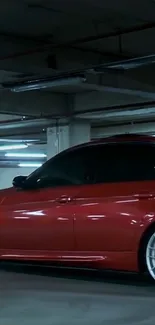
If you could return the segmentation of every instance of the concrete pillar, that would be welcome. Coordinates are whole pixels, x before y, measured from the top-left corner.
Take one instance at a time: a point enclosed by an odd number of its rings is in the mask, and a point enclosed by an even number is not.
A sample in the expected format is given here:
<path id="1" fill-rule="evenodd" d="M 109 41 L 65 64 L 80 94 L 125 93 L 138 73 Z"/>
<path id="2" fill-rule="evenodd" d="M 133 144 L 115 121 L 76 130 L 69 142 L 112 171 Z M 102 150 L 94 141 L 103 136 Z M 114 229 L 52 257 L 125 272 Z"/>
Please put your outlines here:
<path id="1" fill-rule="evenodd" d="M 68 125 L 62 126 L 57 126 L 51 127 L 47 129 L 47 157 L 48 159 L 54 156 L 60 152 L 70 147 L 86 142 L 90 141 L 90 132 L 91 130 L 90 123 L 86 122 L 73 122 Z"/>
<path id="2" fill-rule="evenodd" d="M 91 139 L 91 127 L 90 122 L 86 122 L 88 121 L 84 122 L 74 122 L 70 124 L 70 141 L 69 145 L 70 147 L 73 146 L 86 142 L 89 142 Z"/>

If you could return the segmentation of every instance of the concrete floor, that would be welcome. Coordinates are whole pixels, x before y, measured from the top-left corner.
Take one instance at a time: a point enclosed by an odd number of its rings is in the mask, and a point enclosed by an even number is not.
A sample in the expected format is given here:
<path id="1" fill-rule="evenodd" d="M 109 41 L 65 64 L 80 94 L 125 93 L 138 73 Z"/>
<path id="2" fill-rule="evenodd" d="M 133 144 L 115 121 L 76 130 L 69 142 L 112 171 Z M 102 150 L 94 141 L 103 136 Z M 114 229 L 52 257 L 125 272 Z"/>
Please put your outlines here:
<path id="1" fill-rule="evenodd" d="M 13 266 L 3 264 L 0 269 L 0 325 L 70 325 L 105 325 L 155 325 L 155 284 L 146 279 L 142 279 L 134 275 L 128 275 L 108 273 L 102 275 L 95 272 L 91 272 L 72 270 L 57 270 L 40 267 Z"/>

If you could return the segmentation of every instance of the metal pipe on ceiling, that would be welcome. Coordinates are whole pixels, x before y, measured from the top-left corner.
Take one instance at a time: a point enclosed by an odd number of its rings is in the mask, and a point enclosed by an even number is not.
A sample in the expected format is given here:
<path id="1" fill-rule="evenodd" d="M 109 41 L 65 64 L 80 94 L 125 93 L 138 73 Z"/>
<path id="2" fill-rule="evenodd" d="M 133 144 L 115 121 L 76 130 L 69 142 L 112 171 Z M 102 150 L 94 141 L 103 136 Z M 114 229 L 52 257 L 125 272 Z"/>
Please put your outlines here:
<path id="1" fill-rule="evenodd" d="M 117 71 L 119 68 L 120 72 L 122 70 L 128 70 L 138 68 L 142 66 L 145 66 L 150 65 L 155 63 L 155 54 L 152 54 L 150 55 L 128 59 L 117 61 L 115 63 L 113 62 L 106 63 L 101 65 L 100 68 L 98 65 L 98 68 L 95 68 L 96 73 L 97 72 L 101 71 L 102 68 L 103 70 L 104 73 L 104 67 L 106 67 L 106 70 L 111 69 L 115 71 Z"/>
<path id="2" fill-rule="evenodd" d="M 132 124 L 116 126 L 106 126 L 94 127 L 92 130 L 92 138 L 94 139 L 101 138 L 104 136 L 110 136 L 120 134 L 125 134 L 123 133 L 130 134 L 136 133 L 141 134 L 150 134 L 155 135 L 154 127 L 155 129 L 155 124 L 151 122 L 147 123 L 143 122 L 144 123 L 138 124 L 136 123 Z"/>
<path id="3" fill-rule="evenodd" d="M 87 109 L 83 110 L 79 110 L 73 113 L 73 117 L 78 117 L 78 115 L 82 115 L 90 113 L 97 113 L 105 111 L 105 112 L 108 111 L 108 112 L 118 110 L 126 110 L 124 109 L 134 110 L 136 107 L 136 109 L 149 108 L 155 106 L 155 100 L 153 101 L 151 101 L 139 102 L 121 105 L 108 106 L 99 108 Z"/>
<path id="4" fill-rule="evenodd" d="M 126 127 L 133 125 L 135 126 L 144 124 L 147 125 L 145 124 L 149 125 L 150 123 L 154 123 L 155 126 L 155 119 L 151 118 L 148 119 L 144 118 L 146 119 L 137 120 L 133 122 L 129 121 L 113 121 L 107 122 L 106 120 L 106 123 L 102 121 L 99 122 L 101 123 L 97 123 L 93 124 L 92 125 L 91 129 L 94 130 L 95 128 L 95 130 L 105 127 L 105 128 L 112 127 L 117 127 L 119 129 L 120 126 L 125 126 L 123 127 L 128 126 Z"/>
<path id="5" fill-rule="evenodd" d="M 69 78 L 73 78 L 76 80 L 80 79 L 85 82 L 86 80 L 85 76 L 80 76 L 80 74 L 85 73 L 95 73 L 102 72 L 100 73 L 108 72 L 108 70 L 115 73 L 117 72 L 118 74 L 125 70 L 133 69 L 139 67 L 144 66 L 155 63 L 155 54 L 151 54 L 153 55 L 149 55 L 141 57 L 136 57 L 131 59 L 114 61 L 112 62 L 107 62 L 102 64 L 94 65 L 80 69 L 73 70 L 68 72 L 58 73 L 55 76 L 51 77 L 41 78 L 37 79 L 33 79 L 33 84 L 37 84 L 39 86 L 40 83 L 44 82 L 49 83 L 56 82 L 57 84 L 62 82 L 66 77 L 69 83 L 70 82 Z M 28 81 L 13 83 L 3 83 L 1 86 L 1 90 L 5 89 L 9 89 L 28 86 L 32 83 L 32 79 Z"/>
<path id="6" fill-rule="evenodd" d="M 34 127 L 32 128 L 42 127 L 46 127 L 51 126 L 52 122 L 52 119 L 44 118 L 35 118 L 37 119 L 33 119 L 21 120 L 21 119 L 14 121 L 4 122 L 0 122 L 0 131 L 1 131 L 20 128 L 29 128 Z M 54 121 L 56 120 L 54 119 L 53 119 Z"/>
<path id="7" fill-rule="evenodd" d="M 50 116 L 46 117 L 37 117 L 39 118 L 21 120 L 21 119 L 15 121 L 1 122 L 0 123 L 0 136 L 4 136 L 2 137 L 9 136 L 17 136 L 21 135 L 21 131 L 20 129 L 24 130 L 23 135 L 26 136 L 36 134 L 34 135 L 38 134 L 37 130 L 45 131 L 46 128 L 56 126 L 56 125 L 59 120 L 59 124 L 62 125 L 66 125 L 68 122 L 68 117 L 57 117 Z M 7 133 L 7 131 L 11 131 L 13 130 L 17 131 L 12 134 Z M 25 133 L 25 129 L 28 129 L 28 132 Z M 17 130 L 15 129 L 18 129 L 18 132 Z M 6 134 L 5 132 L 6 130 Z"/>
<path id="8" fill-rule="evenodd" d="M 13 86 L 15 87 L 11 87 L 11 91 L 14 92 L 19 92 L 30 91 L 34 90 L 43 89 L 61 86 L 68 86 L 79 85 L 86 82 L 86 80 L 85 76 L 74 76 L 76 77 L 68 78 L 61 78 L 49 81 L 42 81 L 36 83 L 31 81 L 24 84 Z"/>

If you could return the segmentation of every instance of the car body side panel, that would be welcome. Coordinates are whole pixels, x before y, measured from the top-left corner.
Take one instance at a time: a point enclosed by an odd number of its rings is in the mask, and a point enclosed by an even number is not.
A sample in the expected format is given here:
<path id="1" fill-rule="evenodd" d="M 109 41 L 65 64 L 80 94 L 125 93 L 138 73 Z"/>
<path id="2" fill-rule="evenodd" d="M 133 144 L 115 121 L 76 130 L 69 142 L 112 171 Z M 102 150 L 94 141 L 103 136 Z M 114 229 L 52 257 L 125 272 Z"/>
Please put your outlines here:
<path id="1" fill-rule="evenodd" d="M 77 206 L 75 216 L 76 249 L 82 251 L 97 251 L 118 252 L 137 251 L 138 242 L 140 239 L 142 233 L 147 225 L 147 220 L 144 226 L 143 221 L 151 212 L 154 219 L 155 205 L 155 201 L 153 192 L 154 182 L 136 182 L 138 183 L 118 184 L 114 184 L 94 185 L 90 187 L 83 187 L 79 193 L 77 198 Z"/>
<path id="2" fill-rule="evenodd" d="M 71 187 L 65 189 L 65 193 L 72 198 L 69 204 L 59 204 L 57 209 L 58 213 L 55 212 L 57 227 L 51 228 L 56 239 L 58 234 L 60 241 L 61 247 L 55 242 L 57 246 L 53 247 L 45 245 L 46 241 L 49 242 L 47 236 L 48 232 L 44 231 L 44 245 L 41 236 L 38 237 L 43 230 L 44 220 L 37 221 L 36 225 L 32 223 L 34 235 L 39 245 L 34 247 L 34 241 L 29 242 L 25 239 L 23 248 L 15 247 L 9 244 L 5 249 L 2 245 L 1 236 L 4 229 L 3 226 L 7 220 L 10 232 L 14 226 L 17 232 L 15 225 L 15 216 L 12 206 L 18 205 L 18 210 L 20 205 L 26 206 L 27 199 L 26 194 L 15 193 L 14 189 L 8 190 L 8 196 L 6 190 L 0 198 L 1 203 L 0 208 L 0 258 L 7 259 L 44 261 L 60 261 L 70 266 L 74 265 L 83 266 L 98 267 L 110 269 L 134 271 L 138 271 L 137 252 L 140 239 L 143 233 L 150 223 L 154 221 L 155 202 L 154 187 L 154 182 L 136 182 L 138 183 L 114 184 Z M 67 232 L 64 227 L 63 223 L 59 224 L 57 218 L 64 216 L 70 216 L 69 226 L 74 231 L 74 235 L 71 239 L 72 243 L 69 250 L 67 246 L 70 240 Z M 41 196 L 37 202 L 42 205 L 42 209 L 37 207 L 37 211 L 45 210 L 45 203 L 48 208 L 47 202 L 51 203 L 51 192 L 46 191 L 46 196 Z M 29 205 L 25 210 L 33 212 L 32 206 L 34 203 L 34 198 L 32 194 Z M 55 199 L 59 197 L 60 191 L 54 190 Z M 24 238 L 18 239 L 18 243 L 21 244 Z M 14 216 L 10 222 L 7 217 Z"/>
<path id="3" fill-rule="evenodd" d="M 92 253 L 88 251 L 82 251 L 84 252 L 78 251 L 41 251 L 43 250 L 31 251 L 19 250 L 15 250 L 9 251 L 11 250 L 0 250 L 0 259 L 4 260 L 17 261 L 23 262 L 36 261 L 41 263 L 43 262 L 47 262 L 52 265 L 57 265 L 57 262 L 64 266 L 71 267 L 77 267 L 81 268 L 86 267 L 86 268 L 105 269 L 109 269 L 138 272 L 137 254 L 134 252 L 105 252 L 97 251 Z"/>

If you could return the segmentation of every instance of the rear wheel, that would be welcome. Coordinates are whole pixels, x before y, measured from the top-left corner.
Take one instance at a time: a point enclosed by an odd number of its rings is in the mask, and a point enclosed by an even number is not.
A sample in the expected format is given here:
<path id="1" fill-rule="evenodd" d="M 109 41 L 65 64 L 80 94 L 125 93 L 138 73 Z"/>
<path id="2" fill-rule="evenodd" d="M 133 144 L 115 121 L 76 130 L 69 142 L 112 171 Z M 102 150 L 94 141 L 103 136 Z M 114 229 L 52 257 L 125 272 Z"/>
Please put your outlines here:
<path id="1" fill-rule="evenodd" d="M 147 269 L 148 272 L 151 277 L 155 280 L 155 228 L 149 235 L 146 243 L 145 250 L 145 256 L 144 256 Z"/>

